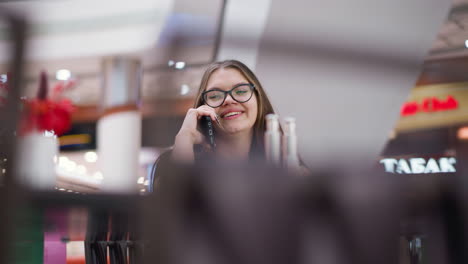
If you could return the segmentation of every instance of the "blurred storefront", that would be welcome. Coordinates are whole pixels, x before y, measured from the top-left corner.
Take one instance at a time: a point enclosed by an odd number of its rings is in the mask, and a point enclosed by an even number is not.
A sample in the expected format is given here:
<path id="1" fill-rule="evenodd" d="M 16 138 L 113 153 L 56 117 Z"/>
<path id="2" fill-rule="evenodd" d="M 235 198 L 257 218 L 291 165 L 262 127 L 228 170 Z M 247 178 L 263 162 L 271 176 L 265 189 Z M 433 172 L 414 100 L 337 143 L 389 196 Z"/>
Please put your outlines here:
<path id="1" fill-rule="evenodd" d="M 455 59 L 433 60 L 426 61 L 423 67 L 421 75 L 416 85 L 411 91 L 405 103 L 401 106 L 399 119 L 390 135 L 386 146 L 382 153 L 380 163 L 383 169 L 387 172 L 405 174 L 434 173 L 454 173 L 460 165 L 457 161 L 462 159 L 468 136 L 468 76 L 463 73 L 468 65 L 468 60 L 463 58 L 453 58 Z M 441 166 L 448 158 L 454 169 L 443 170 Z M 426 168 L 431 159 L 437 162 L 437 168 Z M 424 169 L 413 169 L 417 164 L 425 165 Z M 389 169 L 392 163 L 395 168 L 393 170 Z"/>
<path id="2" fill-rule="evenodd" d="M 442 59 L 438 58 L 426 60 L 415 86 L 411 90 L 406 100 L 401 106 L 399 119 L 394 128 L 389 135 L 389 139 L 381 155 L 379 162 L 379 169 L 389 175 L 397 176 L 401 175 L 404 179 L 415 180 L 421 187 L 425 183 L 433 181 L 438 182 L 438 188 L 445 189 L 447 184 L 451 185 L 456 176 L 464 175 L 468 153 L 468 76 L 465 72 L 468 65 L 468 58 L 456 56 Z M 427 226 L 421 222 L 421 216 L 410 212 L 406 219 L 400 223 L 400 232 L 401 236 L 400 245 L 403 250 L 400 254 L 400 263 L 427 263 L 429 256 L 429 242 Z"/>

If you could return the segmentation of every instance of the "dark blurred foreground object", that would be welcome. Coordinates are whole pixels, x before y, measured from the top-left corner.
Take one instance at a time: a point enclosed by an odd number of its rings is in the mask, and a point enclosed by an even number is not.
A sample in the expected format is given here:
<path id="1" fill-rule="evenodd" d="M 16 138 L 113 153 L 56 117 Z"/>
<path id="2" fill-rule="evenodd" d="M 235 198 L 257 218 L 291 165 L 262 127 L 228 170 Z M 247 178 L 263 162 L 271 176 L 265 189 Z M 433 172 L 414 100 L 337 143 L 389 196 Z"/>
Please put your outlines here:
<path id="1" fill-rule="evenodd" d="M 306 177 L 294 177 L 281 170 L 258 163 L 247 165 L 228 163 L 202 163 L 195 167 L 177 165 L 165 167 L 153 194 L 146 196 L 85 195 L 62 192 L 27 193 L 29 204 L 38 214 L 48 208 L 86 208 L 88 217 L 85 242 L 86 264 L 113 263 L 155 263 L 173 264 L 198 263 L 241 263 L 245 264 L 306 263 L 356 264 L 393 263 L 409 264 L 424 263 L 467 263 L 466 222 L 467 202 L 464 182 L 456 178 L 422 175 L 385 175 L 374 171 L 343 169 L 325 170 Z M 19 243 L 29 242 L 31 233 L 16 239 Z M 24 246 L 21 254 L 31 254 Z M 55 228 L 49 223 L 45 223 L 49 230 Z"/>
<path id="2" fill-rule="evenodd" d="M 145 263 L 269 263 L 398 263 L 398 240 L 400 232 L 400 218 L 404 212 L 404 203 L 396 180 L 384 175 L 370 171 L 349 172 L 345 170 L 319 173 L 303 178 L 295 178 L 283 171 L 257 163 L 245 166 L 237 163 L 201 163 L 198 167 L 184 167 L 179 164 L 165 167 L 153 194 L 147 198 L 143 226 L 145 238 Z"/>
<path id="3" fill-rule="evenodd" d="M 2 98 L 0 114 L 0 200 L 2 203 L 0 207 L 0 234 L 2 234 L 2 238 L 0 242 L 0 263 L 11 263 L 11 259 L 15 256 L 15 248 L 13 248 L 13 243 L 16 234 L 13 232 L 15 221 L 15 216 L 22 213 L 17 211 L 13 202 L 17 202 L 21 200 L 13 185 L 14 165 L 15 148 L 16 138 L 13 132 L 16 128 L 16 123 L 19 118 L 19 106 L 23 75 L 23 65 L 24 51 L 28 26 L 26 18 L 22 15 L 2 7 L 0 10 L 0 22 L 2 25 L 2 37 L 9 48 L 8 53 L 10 57 L 8 62 L 4 62 L 8 67 L 7 72 L 11 73 L 14 77 L 8 79 L 8 94 Z M 28 234 L 36 238 L 32 233 Z M 28 246 L 23 244 L 24 248 Z"/>

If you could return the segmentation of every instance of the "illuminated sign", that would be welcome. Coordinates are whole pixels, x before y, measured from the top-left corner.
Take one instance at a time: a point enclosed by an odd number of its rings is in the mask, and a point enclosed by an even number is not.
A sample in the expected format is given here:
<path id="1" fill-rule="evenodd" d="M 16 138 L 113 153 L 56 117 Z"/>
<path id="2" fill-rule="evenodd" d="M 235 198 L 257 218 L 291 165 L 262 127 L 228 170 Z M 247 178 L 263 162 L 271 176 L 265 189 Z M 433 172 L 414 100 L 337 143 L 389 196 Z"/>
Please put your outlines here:
<path id="1" fill-rule="evenodd" d="M 438 159 L 430 158 L 427 160 L 423 158 L 397 159 L 391 158 L 387 158 L 380 160 L 380 164 L 383 164 L 385 171 L 390 173 L 407 174 L 418 174 L 441 173 L 455 173 L 456 171 L 455 165 L 457 160 L 453 157 L 443 157 Z"/>
<path id="2" fill-rule="evenodd" d="M 59 138 L 60 146 L 76 145 L 83 144 L 89 144 L 91 141 L 91 135 L 87 134 L 75 134 L 73 135 L 68 135 L 60 136 Z"/>
<path id="3" fill-rule="evenodd" d="M 444 111 L 453 110 L 458 108 L 458 102 L 452 95 L 448 95 L 446 99 L 444 100 L 437 99 L 436 97 L 426 98 L 420 103 L 415 101 L 407 102 L 402 106 L 401 111 L 401 116 L 408 116 L 413 115 L 419 112 L 437 112 Z"/>

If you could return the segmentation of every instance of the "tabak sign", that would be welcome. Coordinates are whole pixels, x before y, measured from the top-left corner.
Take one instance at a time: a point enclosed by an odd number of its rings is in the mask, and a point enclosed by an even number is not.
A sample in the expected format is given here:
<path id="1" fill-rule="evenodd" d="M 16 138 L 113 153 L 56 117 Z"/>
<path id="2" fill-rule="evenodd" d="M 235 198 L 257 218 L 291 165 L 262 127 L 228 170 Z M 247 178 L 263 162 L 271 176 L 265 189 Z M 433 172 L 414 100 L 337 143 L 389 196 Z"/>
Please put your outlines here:
<path id="1" fill-rule="evenodd" d="M 455 168 L 456 161 L 455 157 L 427 158 L 417 157 L 408 159 L 402 158 L 398 159 L 394 158 L 385 158 L 380 160 L 380 164 L 382 164 L 384 168 L 385 172 L 391 173 L 404 174 L 422 174 L 445 173 L 456 173 L 456 166 Z"/>
<path id="2" fill-rule="evenodd" d="M 444 101 L 435 97 L 431 97 L 423 99 L 423 101 L 419 103 L 417 101 L 413 101 L 407 102 L 402 106 L 401 111 L 401 116 L 410 116 L 416 114 L 420 112 L 437 112 L 453 110 L 458 108 L 458 102 L 452 95 L 448 95 Z"/>

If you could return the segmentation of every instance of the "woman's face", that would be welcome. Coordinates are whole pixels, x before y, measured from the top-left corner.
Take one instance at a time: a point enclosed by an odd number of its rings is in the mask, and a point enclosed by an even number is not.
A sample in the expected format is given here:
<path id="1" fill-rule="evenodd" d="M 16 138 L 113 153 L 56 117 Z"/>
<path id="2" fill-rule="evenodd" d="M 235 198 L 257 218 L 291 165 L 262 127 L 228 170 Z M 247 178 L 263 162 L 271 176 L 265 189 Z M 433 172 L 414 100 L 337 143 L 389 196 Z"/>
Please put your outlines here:
<path id="1" fill-rule="evenodd" d="M 227 134 L 232 134 L 242 132 L 251 132 L 255 123 L 258 109 L 257 104 L 257 100 L 255 92 L 249 101 L 242 103 L 236 101 L 228 94 L 224 102 L 220 107 L 214 108 L 215 111 L 218 116 L 223 128 L 223 132 Z M 235 85 L 249 83 L 249 82 L 242 74 L 240 71 L 230 68 L 220 68 L 212 73 L 208 80 L 206 91 L 216 88 L 226 91 L 231 90 Z"/>

